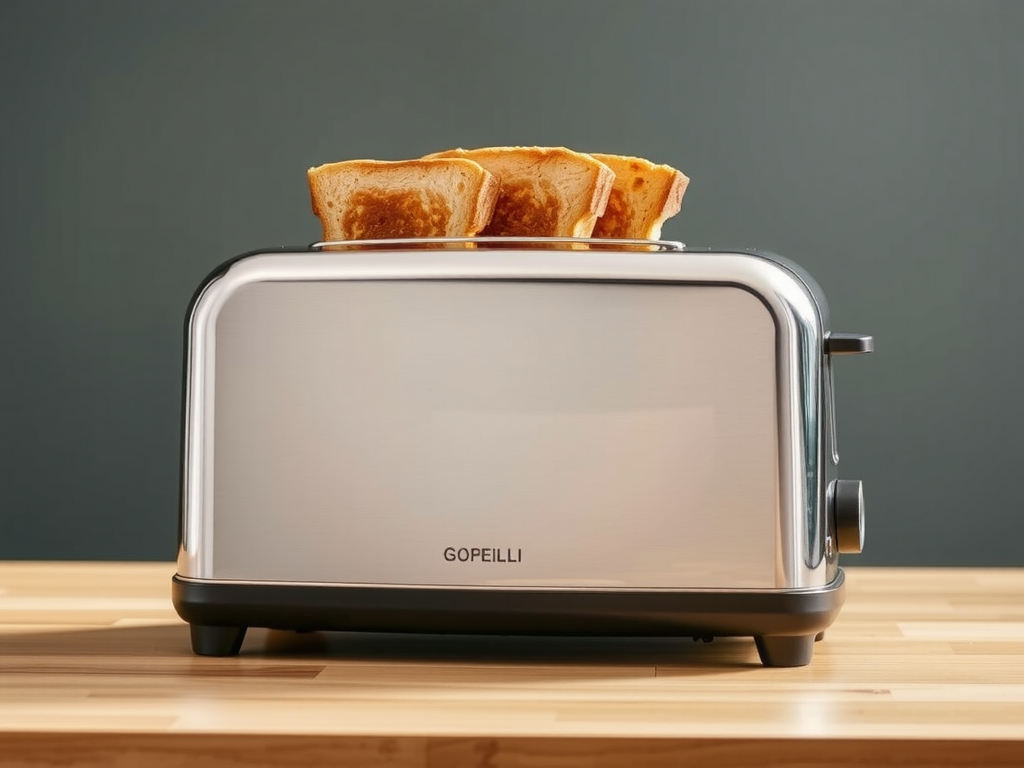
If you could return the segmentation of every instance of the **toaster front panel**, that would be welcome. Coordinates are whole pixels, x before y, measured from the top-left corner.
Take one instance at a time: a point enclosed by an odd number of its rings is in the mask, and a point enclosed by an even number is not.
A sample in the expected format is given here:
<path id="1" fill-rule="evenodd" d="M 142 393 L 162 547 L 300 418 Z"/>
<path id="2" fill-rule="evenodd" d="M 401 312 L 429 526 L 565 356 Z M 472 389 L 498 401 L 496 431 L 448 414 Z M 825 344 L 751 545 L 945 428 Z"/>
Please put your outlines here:
<path id="1" fill-rule="evenodd" d="M 700 285 L 449 280 L 260 282 L 240 288 L 221 309 L 215 328 L 212 464 L 206 474 L 210 503 L 205 528 L 214 578 L 229 580 L 375 584 L 656 588 L 771 588 L 777 585 L 779 487 L 776 385 L 776 330 L 772 316 L 757 295 L 737 287 Z"/>

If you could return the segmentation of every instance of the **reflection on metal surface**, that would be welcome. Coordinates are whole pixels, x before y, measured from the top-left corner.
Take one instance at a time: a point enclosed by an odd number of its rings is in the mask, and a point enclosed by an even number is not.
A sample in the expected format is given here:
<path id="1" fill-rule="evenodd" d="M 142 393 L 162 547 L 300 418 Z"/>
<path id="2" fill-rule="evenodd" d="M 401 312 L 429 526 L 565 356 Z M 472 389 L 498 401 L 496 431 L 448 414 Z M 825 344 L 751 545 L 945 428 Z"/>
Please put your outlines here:
<path id="1" fill-rule="evenodd" d="M 214 410 L 227 394 L 215 387 L 218 365 L 218 328 L 227 308 L 238 315 L 224 329 L 239 328 L 261 316 L 265 324 L 261 333 L 231 337 L 231 349 L 250 344 L 287 325 L 291 307 L 303 306 L 325 318 L 331 301 L 320 291 L 309 291 L 303 296 L 286 289 L 277 294 L 274 286 L 287 283 L 303 292 L 302 285 L 345 284 L 347 301 L 367 290 L 359 305 L 380 308 L 400 282 L 405 285 L 400 299 L 403 315 L 359 331 L 372 337 L 383 328 L 411 329 L 427 320 L 455 328 L 461 301 L 482 311 L 512 306 L 496 292 L 483 290 L 496 285 L 517 286 L 516 301 L 535 302 L 536 311 L 551 311 L 558 305 L 561 325 L 575 321 L 561 298 L 543 300 L 540 288 L 574 288 L 563 295 L 594 318 L 616 306 L 629 307 L 638 317 L 634 329 L 659 328 L 661 349 L 685 333 L 685 326 L 660 327 L 655 302 L 628 300 L 624 304 L 585 287 L 592 284 L 611 289 L 652 287 L 665 289 L 644 296 L 676 294 L 687 297 L 687 302 L 701 306 L 716 323 L 741 311 L 744 301 L 734 301 L 731 312 L 714 315 L 717 297 L 747 295 L 747 302 L 767 309 L 769 333 L 774 333 L 774 346 L 751 342 L 745 347 L 742 328 L 758 328 L 754 313 L 716 338 L 729 354 L 722 356 L 698 345 L 687 348 L 743 372 L 754 347 L 768 350 L 774 364 L 770 413 L 775 431 L 773 455 L 743 460 L 769 467 L 775 494 L 770 512 L 753 511 L 750 519 L 704 520 L 694 537 L 733 535 L 748 524 L 759 530 L 758 514 L 768 522 L 769 573 L 766 577 L 755 569 L 744 574 L 744 559 L 757 551 L 753 539 L 721 559 L 704 582 L 692 580 L 694 574 L 681 567 L 676 588 L 705 587 L 713 583 L 763 589 L 799 589 L 826 584 L 823 479 L 817 472 L 822 449 L 821 370 L 823 328 L 820 311 L 824 301 L 789 269 L 770 259 L 744 253 L 584 250 L 552 251 L 478 248 L 471 250 L 437 250 L 428 254 L 408 250 L 328 251 L 258 254 L 237 261 L 209 282 L 195 303 L 189 320 L 188 339 L 190 351 L 186 385 L 182 548 L 178 572 L 187 578 L 212 578 L 229 563 L 215 562 L 216 528 L 226 524 L 237 536 L 245 520 L 216 522 L 214 475 L 217 456 L 232 456 L 237 446 L 218 446 Z M 620 441 L 643 439 L 681 456 L 700 444 L 684 445 L 678 440 L 689 428 L 666 429 L 663 415 L 650 421 L 566 421 L 568 398 L 557 402 L 563 420 L 548 440 L 553 460 L 579 455 L 575 471 L 585 471 L 585 460 L 607 468 L 629 465 L 637 488 L 646 483 L 663 483 L 663 495 L 649 501 L 650 509 L 670 509 L 672 473 L 638 459 L 630 462 L 621 456 L 602 456 L 590 435 L 618 433 Z M 505 435 L 506 459 L 530 444 L 526 436 L 538 423 L 524 415 L 506 415 L 484 427 L 464 421 L 468 414 L 443 421 L 447 443 L 454 446 L 483 430 Z M 599 346 L 609 340 L 590 335 L 591 352 L 585 352 L 586 344 L 577 345 L 571 353 L 591 360 L 591 376 L 605 361 Z M 376 364 L 393 364 L 377 342 L 364 344 L 356 337 L 351 349 L 372 357 Z M 518 336 L 496 322 L 490 328 L 507 344 L 525 344 L 544 335 Z M 660 397 L 649 383 L 646 391 L 624 376 L 620 396 Z M 624 536 L 612 530 L 617 525 L 645 526 L 644 517 L 608 521 L 602 536 Z M 625 333 L 612 345 L 621 352 L 646 339 Z M 425 440 L 438 425 L 420 421 L 412 433 Z M 487 338 L 467 338 L 465 349 L 487 350 Z M 440 283 L 437 301 L 430 300 L 422 282 Z M 746 398 L 757 389 L 737 383 L 733 397 Z M 478 359 L 475 364 L 493 368 L 503 363 L 497 353 L 489 359 Z M 270 418 L 256 401 L 247 404 L 255 418 Z M 497 388 L 502 381 L 480 372 L 478 382 Z M 422 489 L 432 476 L 421 465 L 416 483 Z M 299 461 L 284 445 L 279 447 L 282 462 Z M 455 386 L 459 377 L 450 375 L 439 380 L 438 386 Z M 684 376 L 685 364 L 674 371 L 668 368 L 669 378 Z M 260 374 L 265 387 L 277 386 L 266 378 L 272 366 Z M 558 349 L 548 340 L 551 361 L 558 360 Z M 659 539 L 658 523 L 651 520 L 649 534 Z M 280 555 L 287 559 L 288 541 L 279 541 Z M 415 354 L 423 345 L 407 344 L 405 354 Z M 476 491 L 485 492 L 490 486 L 474 478 Z M 473 459 L 472 446 L 467 443 L 462 456 Z M 421 314 L 409 310 L 422 297 Z M 463 314 L 461 322 L 471 336 L 473 329 Z M 651 579 L 671 571 L 665 564 Z M 746 471 L 741 465 L 728 468 L 736 474 Z M 543 407 L 543 399 L 535 399 L 530 408 Z M 450 497 L 464 501 L 472 497 L 468 493 Z M 495 541 L 492 546 L 512 546 L 513 542 Z M 441 311 L 451 313 L 447 320 L 438 320 Z M 665 318 L 682 309 L 665 309 Z M 510 386 L 502 396 L 512 397 L 514 388 Z M 562 522 L 564 536 L 569 536 L 568 523 Z M 534 473 L 540 473 L 542 464 L 532 464 Z M 244 553 L 238 550 L 231 557 L 244 559 Z M 694 314 L 675 316 L 692 321 Z M 598 494 L 589 503 L 602 504 Z M 524 562 L 528 562 L 528 549 L 524 547 Z M 394 424 L 397 435 L 404 425 Z M 646 311 L 656 313 L 643 320 Z"/>

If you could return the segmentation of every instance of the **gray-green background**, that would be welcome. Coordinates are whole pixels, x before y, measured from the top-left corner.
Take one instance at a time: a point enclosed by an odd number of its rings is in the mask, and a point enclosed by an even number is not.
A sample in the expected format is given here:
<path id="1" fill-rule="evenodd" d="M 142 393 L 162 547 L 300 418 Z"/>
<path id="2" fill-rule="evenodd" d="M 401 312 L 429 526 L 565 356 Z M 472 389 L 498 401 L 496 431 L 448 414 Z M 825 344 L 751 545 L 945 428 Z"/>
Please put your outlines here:
<path id="1" fill-rule="evenodd" d="M 1021 564 L 1024 535 L 1024 418 L 1019 341 L 1024 329 L 1024 2 L 686 2 L 455 2 L 143 2 L 3 1 L 0 5 L 0 558 L 170 559 L 176 550 L 182 319 L 191 291 L 213 266 L 242 250 L 318 239 L 303 172 L 311 165 L 354 157 L 403 158 L 457 145 L 540 144 L 636 154 L 679 167 L 693 178 L 682 211 L 663 233 L 693 245 L 760 247 L 794 258 L 819 278 L 831 300 L 834 330 L 874 333 L 878 352 L 838 362 L 839 429 L 844 477 L 864 478 L 868 497 L 868 551 L 846 562 L 881 564 Z"/>

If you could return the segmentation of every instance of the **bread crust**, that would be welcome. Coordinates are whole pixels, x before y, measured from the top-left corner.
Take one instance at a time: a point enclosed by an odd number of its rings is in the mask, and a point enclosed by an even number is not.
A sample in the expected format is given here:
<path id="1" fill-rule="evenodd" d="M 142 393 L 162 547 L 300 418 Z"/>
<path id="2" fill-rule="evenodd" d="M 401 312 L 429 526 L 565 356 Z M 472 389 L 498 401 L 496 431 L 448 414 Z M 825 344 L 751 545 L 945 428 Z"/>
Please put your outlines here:
<path id="1" fill-rule="evenodd" d="M 606 209 L 594 228 L 594 236 L 605 238 L 659 239 L 664 221 L 679 213 L 689 178 L 669 165 L 657 165 L 643 158 L 629 156 L 593 153 L 594 157 L 612 169 L 615 174 L 615 179 Z"/>
<path id="2" fill-rule="evenodd" d="M 475 162 L 463 159 L 417 159 L 400 161 L 352 160 L 326 164 L 311 168 L 307 172 L 313 214 L 321 220 L 324 241 L 391 238 L 468 237 L 478 234 L 490 220 L 498 194 L 499 184 L 497 178 Z"/>
<path id="3" fill-rule="evenodd" d="M 553 237 L 590 237 L 599 216 L 605 211 L 615 178 L 614 173 L 609 167 L 590 156 L 562 147 L 490 147 L 469 150 L 458 148 L 427 155 L 425 159 L 458 158 L 474 160 L 500 179 L 500 187 L 491 222 L 480 233 L 484 236 Z"/>
<path id="4" fill-rule="evenodd" d="M 493 147 L 468 150 L 460 148 L 403 161 L 351 160 L 309 168 L 307 174 L 313 212 L 321 221 L 324 240 L 493 236 L 500 237 L 577 237 L 659 239 L 664 221 L 678 213 L 690 178 L 668 165 L 657 165 L 643 158 L 603 153 L 584 154 L 562 147 Z"/>

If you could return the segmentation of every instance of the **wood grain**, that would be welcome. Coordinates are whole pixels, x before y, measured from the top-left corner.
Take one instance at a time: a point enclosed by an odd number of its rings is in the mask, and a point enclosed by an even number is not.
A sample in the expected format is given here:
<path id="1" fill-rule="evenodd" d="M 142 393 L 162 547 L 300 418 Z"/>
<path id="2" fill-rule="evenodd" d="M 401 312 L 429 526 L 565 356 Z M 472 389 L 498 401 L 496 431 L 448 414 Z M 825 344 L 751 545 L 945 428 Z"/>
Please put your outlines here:
<path id="1" fill-rule="evenodd" d="M 117 563 L 1 563 L 0 568 L 0 764 L 15 766 L 181 765 L 534 766 L 659 766 L 699 760 L 702 765 L 1024 765 L 1024 569 L 849 569 L 847 603 L 807 668 L 763 669 L 749 639 L 726 639 L 707 644 L 671 639 L 453 637 L 251 631 L 239 658 L 211 659 L 192 656 L 187 631 L 168 601 L 173 565 Z"/>

